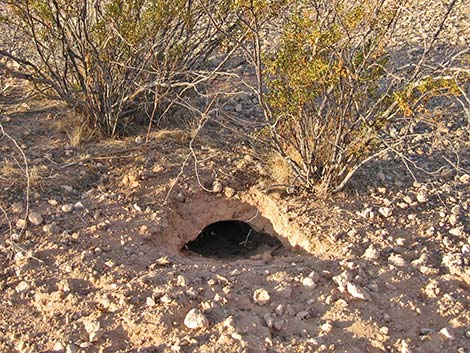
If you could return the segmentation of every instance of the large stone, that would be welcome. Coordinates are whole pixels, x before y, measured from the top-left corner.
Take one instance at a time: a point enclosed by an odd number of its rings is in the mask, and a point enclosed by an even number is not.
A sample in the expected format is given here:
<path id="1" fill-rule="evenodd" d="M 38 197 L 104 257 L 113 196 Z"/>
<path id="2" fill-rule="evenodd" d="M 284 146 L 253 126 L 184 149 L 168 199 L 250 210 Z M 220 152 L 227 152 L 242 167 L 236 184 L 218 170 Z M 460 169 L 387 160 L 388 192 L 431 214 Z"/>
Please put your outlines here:
<path id="1" fill-rule="evenodd" d="M 209 322 L 207 318 L 199 309 L 195 308 L 189 311 L 186 315 L 184 321 L 184 325 L 189 328 L 191 329 L 195 329 L 204 328 L 209 326 Z"/>

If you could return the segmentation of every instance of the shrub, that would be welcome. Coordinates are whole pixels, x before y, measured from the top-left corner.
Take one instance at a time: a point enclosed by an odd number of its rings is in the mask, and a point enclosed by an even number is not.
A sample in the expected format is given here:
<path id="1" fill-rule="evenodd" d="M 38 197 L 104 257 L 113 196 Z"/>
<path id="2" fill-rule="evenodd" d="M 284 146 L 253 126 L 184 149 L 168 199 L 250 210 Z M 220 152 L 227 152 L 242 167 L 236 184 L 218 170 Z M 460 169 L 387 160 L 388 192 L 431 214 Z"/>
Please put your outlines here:
<path id="1" fill-rule="evenodd" d="M 16 43 L 17 48 L 7 47 L 0 48 L 1 69 L 14 76 L 32 81 L 48 96 L 61 100 L 85 117 L 90 125 L 110 136 L 122 133 L 130 120 L 145 117 L 153 121 L 177 97 L 188 91 L 201 76 L 198 72 L 219 42 L 219 33 L 205 15 L 207 9 L 216 11 L 213 2 L 195 4 L 189 0 L 98 0 L 93 2 L 80 0 L 0 0 L 0 7 L 5 8 L 2 19 L 3 25 L 21 34 L 21 41 Z"/>
<path id="2" fill-rule="evenodd" d="M 252 28 L 253 42 L 253 64 L 256 68 L 258 79 L 257 93 L 264 112 L 265 126 L 260 135 L 279 154 L 287 161 L 293 174 L 303 187 L 320 193 L 341 191 L 360 166 L 384 153 L 389 147 L 398 142 L 389 139 L 386 128 L 393 126 L 397 128 L 427 100 L 452 89 L 452 82 L 447 80 L 435 80 L 424 68 L 427 56 L 443 26 L 439 27 L 427 44 L 424 54 L 400 69 L 388 64 L 397 47 L 392 44 L 403 3 L 383 0 L 367 1 L 346 0 L 332 1 L 310 0 L 299 0 L 288 3 L 283 1 L 283 6 L 288 6 L 287 15 L 275 19 L 280 25 L 280 33 L 276 44 L 264 47 L 258 44 L 263 41 L 263 15 L 256 11 L 261 4 L 251 5 L 245 3 L 244 20 L 248 28 Z M 450 12 L 443 15 L 441 25 Z M 259 1 L 266 4 L 270 1 Z"/>

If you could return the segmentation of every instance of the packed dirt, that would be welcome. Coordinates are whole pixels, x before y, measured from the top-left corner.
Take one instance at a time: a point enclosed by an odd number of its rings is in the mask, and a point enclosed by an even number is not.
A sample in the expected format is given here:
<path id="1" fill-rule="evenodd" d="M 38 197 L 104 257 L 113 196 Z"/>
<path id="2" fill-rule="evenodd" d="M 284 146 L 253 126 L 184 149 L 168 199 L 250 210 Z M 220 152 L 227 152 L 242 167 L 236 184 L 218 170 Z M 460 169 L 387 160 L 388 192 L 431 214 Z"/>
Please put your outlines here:
<path id="1" fill-rule="evenodd" d="M 273 186 L 271 164 L 251 154 L 240 143 L 221 153 L 211 136 L 205 136 L 188 151 L 188 133 L 164 130 L 152 134 L 147 142 L 139 135 L 117 140 L 85 143 L 74 147 L 65 127 L 68 114 L 34 99 L 28 104 L 5 104 L 0 124 L 25 152 L 29 165 L 31 191 L 26 231 L 20 240 L 17 236 L 24 225 L 26 179 L 19 166 L 23 166 L 17 147 L 4 135 L 2 139 L 1 205 L 11 223 L 12 231 L 2 217 L 0 252 L 1 261 L 0 350 L 4 352 L 398 352 L 470 352 L 470 243 L 469 230 L 470 170 L 468 127 L 457 123 L 443 127 L 460 137 L 458 169 L 445 162 L 445 147 L 430 142 L 437 137 L 428 133 L 416 136 L 415 156 L 437 171 L 433 175 L 417 170 L 411 175 L 400 160 L 386 158 L 369 166 L 352 181 L 349 189 L 331 199 L 317 199 L 306 194 L 291 194 L 281 187 Z M 275 235 L 285 247 L 281 252 L 266 251 L 248 258 L 206 259 L 183 248 L 207 226 L 223 219 L 248 222 L 255 231 Z M 184 163 L 188 153 L 197 155 L 199 162 L 197 171 L 192 163 Z M 18 165 L 9 165 L 15 155 Z"/>

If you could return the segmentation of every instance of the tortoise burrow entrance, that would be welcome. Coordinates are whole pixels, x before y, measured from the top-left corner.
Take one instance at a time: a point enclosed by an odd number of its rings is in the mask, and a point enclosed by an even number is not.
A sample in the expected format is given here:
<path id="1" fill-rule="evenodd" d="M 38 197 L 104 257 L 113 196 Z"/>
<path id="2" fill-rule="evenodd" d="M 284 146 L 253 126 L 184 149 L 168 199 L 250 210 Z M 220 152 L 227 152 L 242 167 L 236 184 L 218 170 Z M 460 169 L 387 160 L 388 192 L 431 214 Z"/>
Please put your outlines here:
<path id="1" fill-rule="evenodd" d="M 188 242 L 183 246 L 182 251 L 191 254 L 198 254 L 204 257 L 223 259 L 230 259 L 251 258 L 255 256 L 265 254 L 274 255 L 282 249 L 283 245 L 280 240 L 273 236 L 265 233 L 254 230 L 248 223 L 238 220 L 227 220 L 225 221 L 219 221 L 210 224 L 205 227 L 194 240 Z"/>

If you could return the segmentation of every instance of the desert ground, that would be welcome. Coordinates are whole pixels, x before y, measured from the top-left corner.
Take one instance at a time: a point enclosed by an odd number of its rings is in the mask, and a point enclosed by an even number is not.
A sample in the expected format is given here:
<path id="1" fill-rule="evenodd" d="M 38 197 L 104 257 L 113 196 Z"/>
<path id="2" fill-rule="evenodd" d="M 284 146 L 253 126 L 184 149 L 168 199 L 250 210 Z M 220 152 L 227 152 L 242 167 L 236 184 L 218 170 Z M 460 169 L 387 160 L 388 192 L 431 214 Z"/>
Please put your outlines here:
<path id="1" fill-rule="evenodd" d="M 417 125 L 405 150 L 387 154 L 361 168 L 344 191 L 324 198 L 284 187 L 288 176 L 282 163 L 253 152 L 242 136 L 211 123 L 195 138 L 190 131 L 168 125 L 148 132 L 146 126 L 134 127 L 129 136 L 113 139 L 98 139 L 81 130 L 78 117 L 62 106 L 30 94 L 30 86 L 11 78 L 0 102 L 0 352 L 43 352 L 182 352 L 325 352 L 470 353 L 470 123 L 459 103 L 452 101 L 436 105 L 429 113 L 430 125 Z M 259 241 L 256 248 L 237 254 L 222 249 L 219 257 L 203 256 L 187 247 L 209 224 L 233 220 L 247 223 Z M 469 46 L 470 16 L 464 3 L 449 25 L 447 46 Z M 224 108 L 233 115 L 248 119 L 257 112 L 256 98 L 248 93 L 233 95 Z M 279 242 L 275 245 L 262 241 L 267 233 Z"/>

